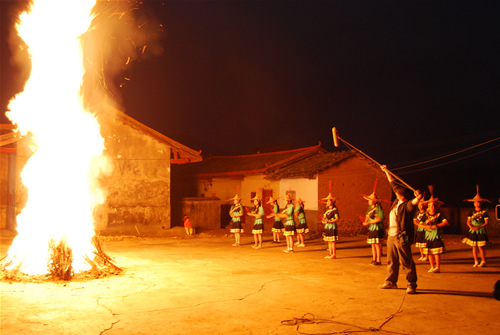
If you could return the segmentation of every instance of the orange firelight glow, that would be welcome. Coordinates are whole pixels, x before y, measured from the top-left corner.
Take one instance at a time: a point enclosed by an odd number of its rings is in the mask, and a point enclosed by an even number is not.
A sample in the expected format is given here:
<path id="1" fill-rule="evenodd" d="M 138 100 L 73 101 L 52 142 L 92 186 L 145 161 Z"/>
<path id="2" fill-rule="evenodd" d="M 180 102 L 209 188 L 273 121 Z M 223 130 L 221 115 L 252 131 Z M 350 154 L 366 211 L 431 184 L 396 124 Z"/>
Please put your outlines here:
<path id="1" fill-rule="evenodd" d="M 21 173 L 22 183 L 27 187 L 28 199 L 26 206 L 17 217 L 17 234 L 8 252 L 6 270 L 17 268 L 22 272 L 31 275 L 48 273 L 49 243 L 64 241 L 73 253 L 72 270 L 79 272 L 91 268 L 85 261 L 85 256 L 93 259 L 95 248 L 92 242 L 94 231 L 92 212 L 95 205 L 104 201 L 104 196 L 97 186 L 97 178 L 106 161 L 101 155 L 104 149 L 104 143 L 98 122 L 93 115 L 85 110 L 80 92 L 84 73 L 81 48 L 81 35 L 88 30 L 93 18 L 91 12 L 96 0 L 34 0 L 29 11 L 22 14 L 16 28 L 29 49 L 31 73 L 23 91 L 11 100 L 7 116 L 15 124 L 22 135 L 32 135 L 34 152 Z"/>

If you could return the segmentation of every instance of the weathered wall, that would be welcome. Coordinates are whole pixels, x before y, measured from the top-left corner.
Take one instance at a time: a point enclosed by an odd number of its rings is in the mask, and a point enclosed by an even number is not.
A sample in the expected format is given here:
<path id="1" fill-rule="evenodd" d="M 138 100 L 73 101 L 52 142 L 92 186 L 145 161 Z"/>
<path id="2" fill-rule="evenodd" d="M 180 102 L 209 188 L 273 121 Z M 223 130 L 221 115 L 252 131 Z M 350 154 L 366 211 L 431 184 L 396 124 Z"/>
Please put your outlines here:
<path id="1" fill-rule="evenodd" d="M 156 225 L 167 228 L 171 228 L 170 189 L 170 148 L 165 144 L 136 128 L 119 120 L 101 120 L 101 133 L 105 139 L 106 153 L 111 159 L 114 167 L 111 175 L 102 178 L 102 186 L 107 195 L 107 203 L 98 210 L 99 222 L 98 229 L 120 225 Z"/>
<path id="2" fill-rule="evenodd" d="M 15 158 L 15 154 L 11 153 L 4 152 L 0 152 L 0 228 L 3 229 L 7 228 L 7 225 L 10 199 L 11 195 L 10 194 L 11 191 L 9 186 L 10 184 L 10 172 L 11 160 Z M 12 198 L 12 203 L 14 200 Z"/>
<path id="3" fill-rule="evenodd" d="M 203 193 L 205 197 L 211 197 L 213 193 L 217 197 L 224 201 L 231 198 L 235 196 L 236 192 L 238 191 L 240 197 L 243 197 L 242 192 L 242 186 L 243 180 L 238 178 L 234 179 L 224 178 L 214 178 L 210 181 L 203 180 L 199 181 L 198 187 L 199 187 L 197 196 L 201 196 Z"/>
<path id="4" fill-rule="evenodd" d="M 112 174 L 101 177 L 101 186 L 105 191 L 107 198 L 106 203 L 98 207 L 94 213 L 96 229 L 101 230 L 118 225 L 156 225 L 170 229 L 170 148 L 165 144 L 118 120 L 101 120 L 101 135 L 105 138 L 106 153 L 110 158 L 113 165 Z M 17 143 L 16 182 L 16 216 L 25 207 L 28 195 L 26 187 L 22 183 L 20 176 L 22 170 L 32 154 L 29 136 Z"/>
<path id="5" fill-rule="evenodd" d="M 250 175 L 245 177 L 242 183 L 240 190 L 240 197 L 243 197 L 244 205 L 247 206 L 254 207 L 253 202 L 251 198 L 252 193 L 256 193 L 260 197 L 262 197 L 262 189 L 272 189 L 276 197 L 277 191 L 280 191 L 274 189 L 273 190 L 273 186 L 277 186 L 277 183 L 273 183 L 269 180 L 265 179 L 263 174 L 258 174 L 254 175 Z"/>
<path id="6" fill-rule="evenodd" d="M 339 229 L 339 234 L 352 236 L 367 231 L 361 224 L 360 216 L 364 216 L 367 208 L 367 201 L 360 195 L 363 194 L 369 195 L 373 192 L 374 182 L 378 179 L 376 190 L 376 195 L 380 198 L 390 201 L 392 196 L 392 191 L 386 176 L 380 169 L 369 164 L 367 160 L 362 158 L 352 157 L 338 163 L 329 169 L 319 174 L 318 179 L 319 184 L 318 189 L 319 194 L 318 199 L 325 198 L 329 192 L 329 181 L 332 181 L 332 195 L 338 199 L 337 204 L 339 211 L 340 220 Z M 390 203 L 386 202 L 382 202 L 382 206 L 386 217 L 385 224 L 387 227 L 388 223 L 387 217 L 389 213 Z M 320 203 L 319 210 L 319 214 L 323 213 L 325 205 Z"/>
<path id="7" fill-rule="evenodd" d="M 294 201 L 297 197 L 304 201 L 306 210 L 318 210 L 318 182 L 317 178 L 313 179 L 297 178 L 298 179 L 284 179 L 280 180 L 280 186 L 279 195 L 284 196 L 290 191 L 295 191 L 295 196 Z M 284 202 L 280 202 L 280 204 L 284 204 Z"/>
<path id="8" fill-rule="evenodd" d="M 8 154 L 0 152 L 0 212 L 0 228 L 4 230 L 7 226 L 7 212 L 9 192 L 8 188 L 8 184 L 9 178 L 8 173 L 9 159 Z"/>
<path id="9" fill-rule="evenodd" d="M 34 153 L 33 148 L 34 148 L 32 140 L 30 136 L 25 136 L 21 140 L 17 142 L 16 153 L 16 170 L 15 193 L 15 214 L 16 216 L 21 213 L 22 209 L 26 206 L 28 199 L 28 190 L 26 186 L 22 183 L 21 173 L 28 161 Z"/>
<path id="10" fill-rule="evenodd" d="M 221 199 L 217 198 L 207 198 L 205 197 L 201 198 L 199 197 L 195 198 L 190 197 L 184 198 L 177 204 L 174 206 L 179 206 L 181 217 L 176 216 L 172 226 L 183 226 L 182 216 L 186 215 L 189 217 L 193 228 L 197 231 L 202 230 L 212 230 L 221 228 L 220 220 L 221 214 Z"/>

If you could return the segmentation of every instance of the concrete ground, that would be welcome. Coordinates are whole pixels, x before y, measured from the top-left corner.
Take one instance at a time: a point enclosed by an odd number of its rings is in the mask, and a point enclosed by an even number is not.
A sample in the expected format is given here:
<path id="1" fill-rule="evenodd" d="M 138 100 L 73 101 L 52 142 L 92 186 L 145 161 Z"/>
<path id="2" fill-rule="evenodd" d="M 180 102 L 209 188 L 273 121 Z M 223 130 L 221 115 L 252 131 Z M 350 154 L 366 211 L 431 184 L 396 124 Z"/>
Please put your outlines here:
<path id="1" fill-rule="evenodd" d="M 447 251 L 443 256 L 442 273 L 428 273 L 429 264 L 417 260 L 418 290 L 416 295 L 405 295 L 405 277 L 400 275 L 399 290 L 382 290 L 377 287 L 384 282 L 385 266 L 370 266 L 371 252 L 364 236 L 341 238 L 338 244 L 338 259 L 330 260 L 323 258 L 328 253 L 320 237 L 306 240 L 306 248 L 297 248 L 294 254 L 283 253 L 284 245 L 271 244 L 272 236 L 266 235 L 263 249 L 254 251 L 252 235 L 243 236 L 241 247 L 231 247 L 234 238 L 222 231 L 201 234 L 191 238 L 176 236 L 157 238 L 129 237 L 104 237 L 101 242 L 104 250 L 124 270 L 122 274 L 99 279 L 41 283 L 0 281 L 1 297 L 1 334 L 217 334 L 332 334 L 336 333 L 425 334 L 500 334 L 500 302 L 493 297 L 494 284 L 500 279 L 500 239 L 494 239 L 487 249 L 488 264 L 486 268 L 473 268 L 471 248 L 460 243 L 461 236 L 445 236 Z M 1 257 L 5 256 L 13 238 L 2 234 L 0 247 Z"/>

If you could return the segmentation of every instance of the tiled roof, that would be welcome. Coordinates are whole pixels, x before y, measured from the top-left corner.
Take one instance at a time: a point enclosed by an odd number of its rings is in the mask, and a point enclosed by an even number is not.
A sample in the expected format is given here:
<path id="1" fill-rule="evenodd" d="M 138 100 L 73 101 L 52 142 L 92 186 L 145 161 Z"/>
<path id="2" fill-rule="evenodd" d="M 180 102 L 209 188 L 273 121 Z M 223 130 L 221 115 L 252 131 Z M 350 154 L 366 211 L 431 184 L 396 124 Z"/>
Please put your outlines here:
<path id="1" fill-rule="evenodd" d="M 322 155 L 326 153 L 326 150 L 322 149 L 320 144 L 316 146 L 284 151 L 235 156 L 212 156 L 207 158 L 200 162 L 189 164 L 177 167 L 176 170 L 182 174 L 209 178 L 220 177 L 243 176 L 255 174 L 267 173 L 267 171 L 282 165 L 288 165 L 311 156 Z"/>
<path id="2" fill-rule="evenodd" d="M 311 156 L 289 165 L 280 165 L 276 167 L 276 169 L 269 170 L 266 179 L 272 179 L 277 180 L 282 179 L 305 178 L 313 178 L 316 173 L 323 171 L 343 160 L 354 155 L 351 151 L 339 151 L 337 152 L 327 153 L 320 155 L 315 155 Z"/>
<path id="3" fill-rule="evenodd" d="M 167 144 L 171 149 L 174 157 L 171 160 L 171 164 L 182 164 L 192 162 L 198 162 L 202 160 L 201 151 L 196 151 L 170 138 L 147 126 L 119 110 L 107 105 L 106 108 L 101 111 L 99 115 L 101 117 L 114 119 L 113 118 L 119 119 L 124 123 L 147 134 L 161 142 Z"/>

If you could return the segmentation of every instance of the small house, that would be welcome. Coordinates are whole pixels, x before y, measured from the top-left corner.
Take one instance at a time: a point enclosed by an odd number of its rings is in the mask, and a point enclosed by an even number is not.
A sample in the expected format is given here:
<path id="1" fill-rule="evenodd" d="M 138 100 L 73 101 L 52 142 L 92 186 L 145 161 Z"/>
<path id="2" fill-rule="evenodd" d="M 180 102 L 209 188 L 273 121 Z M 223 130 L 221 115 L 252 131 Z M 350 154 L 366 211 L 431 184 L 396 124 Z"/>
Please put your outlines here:
<path id="1" fill-rule="evenodd" d="M 293 199 L 300 197 L 305 203 L 306 216 L 311 229 L 321 230 L 321 216 L 324 210 L 321 199 L 327 196 L 330 191 L 338 200 L 338 205 L 344 234 L 354 234 L 363 230 L 359 217 L 364 215 L 367 205 L 361 194 L 371 195 L 376 184 L 376 193 L 380 197 L 391 201 L 392 191 L 386 177 L 377 165 L 350 151 L 326 152 L 319 143 L 317 146 L 266 153 L 237 156 L 214 156 L 197 163 L 174 167 L 172 187 L 176 195 L 175 201 L 181 203 L 183 198 L 198 199 L 208 198 L 219 199 L 221 208 L 220 229 L 230 224 L 229 209 L 232 203 L 227 200 L 238 194 L 242 199 L 243 205 L 252 207 L 250 199 L 257 194 L 266 201 L 271 197 L 275 198 L 290 194 Z M 383 204 L 384 209 L 388 212 L 389 202 Z M 265 225 L 271 225 L 271 220 L 265 220 Z M 265 207 L 266 213 L 270 211 L 270 207 Z"/>

